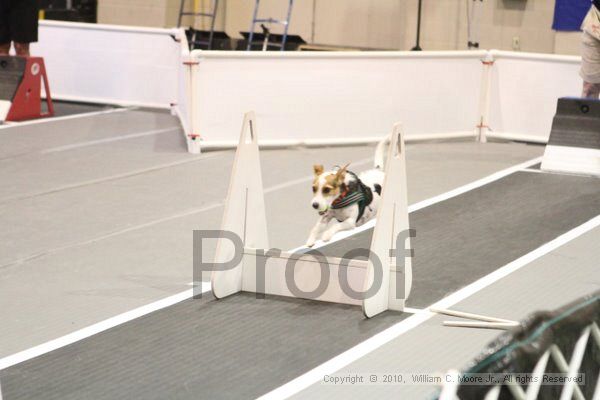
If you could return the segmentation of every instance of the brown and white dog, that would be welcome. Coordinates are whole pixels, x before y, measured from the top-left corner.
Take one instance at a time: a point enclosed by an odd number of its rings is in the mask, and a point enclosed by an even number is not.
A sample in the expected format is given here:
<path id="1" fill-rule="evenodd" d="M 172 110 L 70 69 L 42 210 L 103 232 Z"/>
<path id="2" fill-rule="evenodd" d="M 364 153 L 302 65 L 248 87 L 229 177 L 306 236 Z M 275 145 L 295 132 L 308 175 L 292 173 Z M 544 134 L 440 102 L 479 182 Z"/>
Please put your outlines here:
<path id="1" fill-rule="evenodd" d="M 338 232 L 355 228 L 375 217 L 380 199 L 384 180 L 384 154 L 390 138 L 386 138 L 379 143 L 375 152 L 374 168 L 357 175 L 347 170 L 348 165 L 325 171 L 323 165 L 314 165 L 314 174 L 312 207 L 318 211 L 320 217 L 310 234 L 306 243 L 306 247 L 312 247 L 317 240 L 328 241 Z"/>

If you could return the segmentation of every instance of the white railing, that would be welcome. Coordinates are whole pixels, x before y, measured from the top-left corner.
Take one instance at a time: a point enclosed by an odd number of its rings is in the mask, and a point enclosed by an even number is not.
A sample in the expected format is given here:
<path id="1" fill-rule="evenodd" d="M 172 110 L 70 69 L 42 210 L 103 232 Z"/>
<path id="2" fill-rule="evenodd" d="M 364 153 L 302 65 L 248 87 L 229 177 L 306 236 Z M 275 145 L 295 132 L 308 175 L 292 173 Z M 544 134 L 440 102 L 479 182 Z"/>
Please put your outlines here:
<path id="1" fill-rule="evenodd" d="M 190 53 L 182 30 L 49 21 L 40 21 L 40 42 L 33 45 L 32 52 L 45 58 L 54 97 L 71 100 L 167 108 L 172 107 L 181 120 L 190 152 L 199 152 L 200 148 L 233 147 L 237 145 L 237 121 L 248 110 L 254 109 L 261 124 L 261 146 L 325 145 L 366 143 L 380 140 L 394 121 L 405 121 L 406 141 L 463 137 L 491 137 L 538 142 L 547 142 L 557 97 L 580 95 L 579 57 L 497 51 L 407 52 L 268 52 L 194 51 Z"/>
<path id="2" fill-rule="evenodd" d="M 509 380 L 505 386 L 515 400 L 530 400 L 537 399 L 549 359 L 552 359 L 558 370 L 566 376 L 566 382 L 562 387 L 560 400 L 569 400 L 573 398 L 577 400 L 586 400 L 577 382 L 574 378 L 580 372 L 580 368 L 588 348 L 596 353 L 600 351 L 600 330 L 597 323 L 594 322 L 583 329 L 574 347 L 569 363 L 560 348 L 556 344 L 552 344 L 542 355 L 537 362 L 531 373 L 531 379 L 526 389 L 515 380 Z M 460 400 L 458 393 L 460 372 L 453 370 L 447 373 L 454 379 L 447 379 L 451 382 L 444 385 L 438 400 Z M 491 386 L 485 396 L 485 400 L 498 400 L 502 387 L 502 385 Z M 587 400 L 595 400 L 600 398 L 600 377 L 598 377 L 593 397 Z M 593 346 L 587 346 L 591 335 Z M 586 377 L 586 381 L 595 379 L 597 377 Z"/>
<path id="3" fill-rule="evenodd" d="M 546 143 L 558 98 L 564 96 L 579 96 L 582 84 L 578 75 L 579 57 L 507 52 L 493 50 L 471 52 L 295 52 L 285 53 L 193 51 L 191 57 L 197 64 L 193 66 L 192 82 L 193 102 L 190 123 L 193 132 L 202 138 L 202 148 L 233 147 L 237 144 L 236 134 L 238 117 L 251 108 L 256 111 L 263 132 L 261 146 L 276 146 L 361 143 L 377 141 L 384 135 L 389 124 L 398 119 L 405 121 L 407 140 L 484 136 Z"/>
<path id="4" fill-rule="evenodd" d="M 51 92 L 54 97 L 68 100 L 97 102 L 101 103 L 169 108 L 171 103 L 177 102 L 181 46 L 179 39 L 182 30 L 106 25 L 42 20 L 39 29 L 39 42 L 32 44 L 32 53 L 44 57 L 50 83 Z"/>
<path id="5" fill-rule="evenodd" d="M 552 118 L 555 114 L 557 99 L 561 97 L 580 97 L 583 82 L 579 76 L 580 57 L 497 51 L 491 50 L 490 55 L 494 62 L 490 87 L 489 132 L 490 137 L 546 143 L 551 129 Z"/>
<path id="6" fill-rule="evenodd" d="M 235 146 L 239 115 L 250 109 L 255 110 L 261 125 L 261 144 L 285 145 L 302 144 L 339 144 L 373 142 L 388 134 L 389 126 L 400 119 L 405 125 L 408 140 L 415 136 L 438 138 L 453 136 L 475 136 L 476 124 L 479 113 L 481 61 L 486 52 L 292 52 L 285 53 L 192 51 L 192 57 L 198 64 L 194 66 L 193 83 L 193 131 L 203 137 L 203 146 Z"/>

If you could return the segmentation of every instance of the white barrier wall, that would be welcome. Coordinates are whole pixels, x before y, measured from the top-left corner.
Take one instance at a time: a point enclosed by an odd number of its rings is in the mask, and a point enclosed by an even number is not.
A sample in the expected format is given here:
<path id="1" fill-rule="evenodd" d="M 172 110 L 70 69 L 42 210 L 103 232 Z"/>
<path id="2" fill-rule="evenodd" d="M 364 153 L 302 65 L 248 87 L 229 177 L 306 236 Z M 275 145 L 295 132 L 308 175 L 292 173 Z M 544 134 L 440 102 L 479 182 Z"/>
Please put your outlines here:
<path id="1" fill-rule="evenodd" d="M 474 135 L 479 116 L 479 100 L 482 71 L 481 60 L 487 52 L 328 52 L 261 53 L 192 51 L 192 59 L 198 62 L 193 71 L 193 96 L 192 131 L 203 138 L 203 146 L 237 143 L 237 132 L 241 117 L 248 110 L 255 110 L 261 133 L 261 143 L 276 142 L 322 142 L 375 140 L 387 134 L 391 125 L 398 120 L 403 122 L 409 138 L 416 135 Z"/>
<path id="2" fill-rule="evenodd" d="M 176 29 L 159 29 L 51 21 L 40 21 L 39 34 L 39 42 L 32 45 L 32 53 L 44 57 L 53 96 L 59 98 L 86 101 L 139 105 L 166 108 L 177 100 L 181 51 L 180 42 L 175 40 L 180 31 Z"/>
<path id="3" fill-rule="evenodd" d="M 248 110 L 256 111 L 262 134 L 261 144 L 344 143 L 374 140 L 384 135 L 388 125 L 397 119 L 406 123 L 407 139 L 474 135 L 480 123 L 489 126 L 488 135 L 492 137 L 539 142 L 547 142 L 558 97 L 579 96 L 581 91 L 580 57 L 505 52 L 493 50 L 474 52 L 351 52 L 339 53 L 305 52 L 292 53 L 192 52 L 192 59 L 198 64 L 193 67 L 192 90 L 192 131 L 203 138 L 202 147 L 233 146 L 236 142 L 235 134 L 241 115 Z M 492 60 L 489 85 L 484 70 L 483 59 Z"/>
<path id="4" fill-rule="evenodd" d="M 546 142 L 549 136 L 553 117 L 556 111 L 557 99 L 561 97 L 580 97 L 582 89 L 582 81 L 579 75 L 579 70 L 581 61 L 580 57 L 534 54 L 497 51 L 490 51 L 493 61 L 490 95 L 489 124 L 490 132 L 487 136 L 538 142 Z"/>
<path id="5" fill-rule="evenodd" d="M 249 110 L 255 110 L 261 131 L 261 145 L 332 144 L 374 141 L 387 134 L 388 128 L 397 120 L 403 121 L 407 140 L 475 136 L 479 131 L 491 137 L 540 142 L 547 142 L 558 97 L 579 96 L 581 92 L 580 57 L 575 57 L 495 51 L 448 52 L 242 52 L 188 51 L 183 30 L 145 28 L 49 21 L 40 21 L 40 41 L 33 45 L 32 52 L 45 58 L 53 97 L 72 100 L 167 108 L 171 106 L 181 120 L 191 153 L 210 147 L 231 147 L 237 144 L 236 134 L 242 115 Z M 484 65 L 481 60 L 494 61 Z"/>

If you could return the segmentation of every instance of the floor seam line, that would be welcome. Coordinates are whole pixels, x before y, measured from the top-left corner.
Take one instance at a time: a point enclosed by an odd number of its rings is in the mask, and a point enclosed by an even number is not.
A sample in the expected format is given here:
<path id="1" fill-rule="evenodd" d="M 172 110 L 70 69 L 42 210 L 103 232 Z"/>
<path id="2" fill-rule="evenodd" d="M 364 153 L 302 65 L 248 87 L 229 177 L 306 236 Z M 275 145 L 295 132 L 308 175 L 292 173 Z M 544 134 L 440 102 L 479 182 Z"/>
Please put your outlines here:
<path id="1" fill-rule="evenodd" d="M 173 126 L 164 128 L 151 130 L 112 137 L 67 145 L 45 149 L 39 152 L 39 154 L 51 154 L 82 148 L 109 143 L 150 136 L 157 135 L 177 130 L 183 131 L 181 126 Z"/>
<path id="2" fill-rule="evenodd" d="M 108 114 L 131 111 L 139 110 L 139 107 L 135 106 L 129 107 L 114 107 L 109 109 L 96 111 L 86 112 L 88 113 L 75 114 L 53 117 L 44 118 L 26 121 L 0 125 L 0 134 L 10 134 L 10 132 L 2 132 L 3 130 L 7 130 L 10 128 L 14 128 L 23 126 L 38 125 L 43 125 L 43 123 L 64 121 L 73 119 L 86 118 Z"/>
<path id="3" fill-rule="evenodd" d="M 195 208 L 134 226 L 109 232 L 82 242 L 74 243 L 63 246 L 57 247 L 38 253 L 1 265 L 0 270 L 24 263 L 71 248 L 74 248 L 98 242 L 116 236 L 172 220 L 185 217 L 199 213 L 209 211 L 224 206 L 225 201 L 212 203 L 203 207 Z M 288 181 L 286 184 L 278 184 L 264 189 L 262 193 L 268 194 L 272 192 L 312 180 L 313 176 L 308 176 Z M 373 160 L 372 158 L 357 161 L 354 165 L 360 165 Z"/>
<path id="4" fill-rule="evenodd" d="M 116 181 L 127 178 L 146 174 L 147 173 L 158 171 L 191 163 L 203 161 L 215 158 L 226 153 L 226 151 L 220 151 L 213 154 L 202 157 L 200 156 L 191 156 L 194 158 L 159 165 L 154 167 L 132 171 L 127 173 L 113 175 L 105 178 L 100 178 L 68 185 L 61 186 L 56 188 L 27 195 L 10 197 L 0 200 L 0 204 L 5 204 L 17 201 L 30 199 L 56 193 L 71 190 L 102 183 Z"/>
<path id="5" fill-rule="evenodd" d="M 179 126 L 173 126 L 173 127 L 134 133 L 118 136 L 116 136 L 68 145 L 52 147 L 44 149 L 34 150 L 2 157 L 0 157 L 0 162 L 17 159 L 25 156 L 37 154 L 51 154 L 78 148 L 89 147 L 98 144 L 111 143 L 109 142 L 119 141 L 148 136 L 156 135 L 178 129 L 179 130 L 183 129 Z"/>

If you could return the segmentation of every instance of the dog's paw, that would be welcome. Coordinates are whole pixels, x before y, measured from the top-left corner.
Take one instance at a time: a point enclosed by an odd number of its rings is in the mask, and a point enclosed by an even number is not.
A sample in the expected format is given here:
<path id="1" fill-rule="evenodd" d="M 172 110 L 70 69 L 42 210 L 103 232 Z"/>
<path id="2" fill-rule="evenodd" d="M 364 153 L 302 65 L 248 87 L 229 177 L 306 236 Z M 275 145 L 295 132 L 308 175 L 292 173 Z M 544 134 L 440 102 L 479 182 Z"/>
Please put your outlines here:
<path id="1" fill-rule="evenodd" d="M 316 241 L 314 240 L 310 240 L 310 239 L 306 242 L 305 247 L 311 248 L 312 247 L 313 247 Z"/>
<path id="2" fill-rule="evenodd" d="M 323 235 L 321 239 L 324 242 L 329 242 L 332 238 L 334 236 L 335 232 L 326 231 Z"/>

